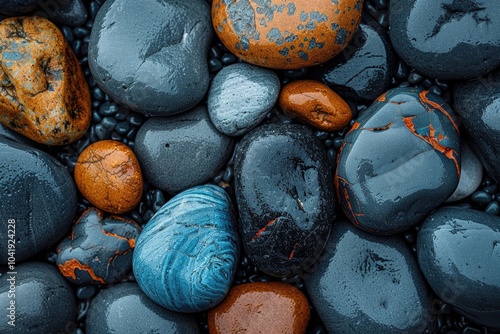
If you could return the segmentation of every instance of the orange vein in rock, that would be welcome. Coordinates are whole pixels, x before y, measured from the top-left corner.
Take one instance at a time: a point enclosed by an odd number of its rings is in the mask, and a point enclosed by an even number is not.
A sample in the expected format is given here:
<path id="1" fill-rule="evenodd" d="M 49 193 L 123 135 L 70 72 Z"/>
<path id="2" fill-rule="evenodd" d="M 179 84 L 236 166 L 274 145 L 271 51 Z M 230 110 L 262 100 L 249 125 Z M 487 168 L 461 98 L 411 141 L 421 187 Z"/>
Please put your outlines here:
<path id="1" fill-rule="evenodd" d="M 76 259 L 72 259 L 67 261 L 63 264 L 59 264 L 58 267 L 61 273 L 66 277 L 70 277 L 74 280 L 76 280 L 77 279 L 75 271 L 76 269 L 87 272 L 91 278 L 95 281 L 97 281 L 103 284 L 106 284 L 103 278 L 100 277 L 96 275 L 91 267 L 87 265 L 85 265 L 81 263 Z"/>
<path id="2" fill-rule="evenodd" d="M 256 238 L 259 238 L 262 233 L 270 226 L 275 223 L 275 221 L 279 218 L 275 218 L 275 219 L 269 221 L 265 226 L 258 230 L 254 237 L 252 239 L 253 242 Z"/>
<path id="3" fill-rule="evenodd" d="M 419 93 L 419 97 L 421 101 L 424 105 L 425 107 L 425 104 L 432 106 L 431 107 L 440 111 L 448 118 L 457 132 L 459 134 L 459 130 L 453 119 L 449 113 L 439 104 L 435 102 L 430 100 L 427 97 L 427 93 L 428 95 L 429 91 L 423 91 Z M 431 111 L 432 109 L 427 108 L 426 107 L 427 111 Z"/>
<path id="4" fill-rule="evenodd" d="M 130 239 L 113 233 L 105 231 L 106 230 L 101 229 L 102 233 L 108 236 L 110 236 L 119 239 L 126 240 L 129 244 L 130 248 L 134 248 L 135 246 L 135 240 L 134 238 L 130 238 Z"/>

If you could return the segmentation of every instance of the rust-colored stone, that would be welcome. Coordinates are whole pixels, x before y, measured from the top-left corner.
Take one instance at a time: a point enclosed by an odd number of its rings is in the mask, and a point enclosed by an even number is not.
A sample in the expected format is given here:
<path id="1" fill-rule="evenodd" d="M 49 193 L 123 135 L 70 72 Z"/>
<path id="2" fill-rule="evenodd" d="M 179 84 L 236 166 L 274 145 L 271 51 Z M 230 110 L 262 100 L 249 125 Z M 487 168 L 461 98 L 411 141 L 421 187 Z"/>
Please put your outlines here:
<path id="1" fill-rule="evenodd" d="M 281 90 L 278 101 L 279 105 L 283 112 L 301 120 L 320 130 L 327 131 L 334 131 L 339 130 L 348 125 L 352 118 L 352 113 L 348 104 L 337 94 L 327 86 L 319 82 L 312 80 L 299 80 L 287 84 Z"/>
<path id="2" fill-rule="evenodd" d="M 329 60 L 345 48 L 360 23 L 362 8 L 362 0 L 320 0 L 310 1 L 304 0 L 292 1 L 288 0 L 260 1 L 253 1 L 239 0 L 234 1 L 214 0 L 212 4 L 212 20 L 215 31 L 225 46 L 236 55 L 245 61 L 259 66 L 280 69 L 296 69 L 316 65 Z"/>
<path id="3" fill-rule="evenodd" d="M 235 333 L 258 334 L 300 334 L 305 333 L 310 316 L 309 304 L 307 299 L 300 290 L 287 284 L 278 282 L 259 282 L 239 285 L 232 288 L 221 304 L 208 312 L 209 333 L 214 334 L 230 334 Z"/>
<path id="4" fill-rule="evenodd" d="M 74 177 L 76 185 L 85 198 L 98 208 L 114 214 L 121 214 L 129 211 L 139 204 L 142 195 L 143 185 L 143 180 L 140 166 L 136 157 L 132 150 L 127 146 L 121 142 L 110 140 L 104 140 L 92 144 L 83 151 L 79 157 L 74 172 Z"/>
<path id="5" fill-rule="evenodd" d="M 89 89 L 77 59 L 70 47 L 66 42 L 62 34 L 54 24 L 44 18 L 36 17 L 11 17 L 0 22 L 0 121 L 8 127 L 37 142 L 50 145 L 62 145 L 70 143 L 81 137 L 86 131 L 90 124 L 91 116 L 91 103 Z"/>

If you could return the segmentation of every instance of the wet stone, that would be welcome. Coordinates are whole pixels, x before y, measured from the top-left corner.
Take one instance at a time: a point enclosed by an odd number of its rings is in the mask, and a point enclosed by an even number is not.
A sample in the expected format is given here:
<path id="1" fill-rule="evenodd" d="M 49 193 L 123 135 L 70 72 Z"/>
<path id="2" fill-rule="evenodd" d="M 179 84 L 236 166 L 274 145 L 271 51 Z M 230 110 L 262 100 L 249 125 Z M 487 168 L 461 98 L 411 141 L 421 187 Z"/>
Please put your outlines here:
<path id="1" fill-rule="evenodd" d="M 20 15 L 28 12 L 32 10 L 36 7 L 38 0 L 0 0 L 0 14 L 11 15 Z M 0 20 L 2 19 L 0 15 Z"/>
<path id="2" fill-rule="evenodd" d="M 431 93 L 411 88 L 396 88 L 385 93 L 360 116 L 347 135 L 339 152 L 335 182 L 342 209 L 355 225 L 369 232 L 383 234 L 395 234 L 413 226 L 452 195 L 458 184 L 460 173 L 460 140 L 457 126 L 453 118 L 453 111 L 443 99 Z"/>
<path id="3" fill-rule="evenodd" d="M 34 15 L 45 17 L 51 21 L 60 25 L 73 26 L 79 26 L 84 25 L 88 18 L 88 14 L 83 0 L 58 0 L 56 1 L 38 1 L 39 5 Z"/>
<path id="4" fill-rule="evenodd" d="M 267 274 L 280 277 L 293 276 L 308 268 L 319 256 L 327 240 L 334 218 L 334 209 L 335 201 L 332 176 L 324 149 L 312 131 L 305 126 L 277 123 L 259 127 L 246 135 L 239 144 L 236 154 L 234 170 L 235 176 L 235 190 L 241 224 L 240 229 L 246 253 L 256 266 Z"/>
<path id="5" fill-rule="evenodd" d="M 461 152 L 461 171 L 459 183 L 453 194 L 445 202 L 452 202 L 461 200 L 471 195 L 474 191 L 478 189 L 481 184 L 483 176 L 483 167 L 477 156 L 467 142 L 463 138 L 460 142 Z"/>

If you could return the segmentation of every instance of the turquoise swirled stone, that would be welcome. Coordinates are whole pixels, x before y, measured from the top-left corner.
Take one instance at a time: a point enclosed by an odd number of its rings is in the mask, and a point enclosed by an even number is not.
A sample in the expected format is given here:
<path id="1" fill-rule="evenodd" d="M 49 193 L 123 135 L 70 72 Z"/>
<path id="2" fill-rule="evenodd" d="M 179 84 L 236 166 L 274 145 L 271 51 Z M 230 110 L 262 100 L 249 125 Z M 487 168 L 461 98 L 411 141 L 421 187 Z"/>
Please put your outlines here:
<path id="1" fill-rule="evenodd" d="M 239 241 L 230 199 L 222 188 L 212 185 L 205 185 L 191 188 L 180 193 L 164 205 L 148 223 L 137 240 L 133 258 L 133 270 L 139 286 L 150 298 L 167 309 L 180 312 L 197 312 L 209 309 L 222 301 L 229 289 L 235 273 L 239 257 Z"/>

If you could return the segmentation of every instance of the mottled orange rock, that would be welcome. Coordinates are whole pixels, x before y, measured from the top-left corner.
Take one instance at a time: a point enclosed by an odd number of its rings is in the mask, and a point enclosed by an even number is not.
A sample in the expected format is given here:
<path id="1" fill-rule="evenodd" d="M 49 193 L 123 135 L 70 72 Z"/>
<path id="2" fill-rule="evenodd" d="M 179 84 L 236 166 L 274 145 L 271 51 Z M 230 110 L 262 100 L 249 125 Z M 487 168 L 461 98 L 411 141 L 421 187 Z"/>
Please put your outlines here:
<path id="1" fill-rule="evenodd" d="M 278 282 L 259 282 L 239 285 L 232 288 L 221 304 L 208 312 L 209 333 L 214 334 L 229 334 L 234 333 L 257 334 L 294 334 L 305 333 L 310 316 L 309 304 L 307 299 L 300 290 L 287 284 Z"/>
<path id="2" fill-rule="evenodd" d="M 143 185 L 143 179 L 139 163 L 135 155 L 131 149 L 121 142 L 110 140 L 105 140 L 93 143 L 82 152 L 77 161 L 74 172 L 74 176 L 75 182 L 82 195 L 94 205 L 100 209 L 115 214 L 121 214 L 129 211 L 139 204 L 142 195 Z"/>
<path id="3" fill-rule="evenodd" d="M 327 86 L 319 82 L 312 80 L 299 80 L 286 84 L 281 90 L 278 101 L 279 105 L 283 112 L 301 120 L 320 130 L 327 131 L 334 131 L 339 130 L 348 125 L 352 118 L 352 112 L 348 104 L 337 94 Z"/>
<path id="4" fill-rule="evenodd" d="M 11 17 L 0 22 L 0 121 L 8 127 L 37 142 L 50 145 L 62 145 L 70 143 L 81 137 L 86 131 L 90 124 L 91 118 L 91 103 L 89 89 L 77 59 L 70 47 L 57 27 L 48 20 L 38 17 Z"/>
<path id="5" fill-rule="evenodd" d="M 362 0 L 311 0 L 293 1 L 288 0 L 260 1 L 239 1 L 213 0 L 212 5 L 212 22 L 217 34 L 225 46 L 236 55 L 245 61 L 260 66 L 277 69 L 296 69 L 316 65 L 329 60 L 345 48 L 360 23 L 362 8 Z"/>

